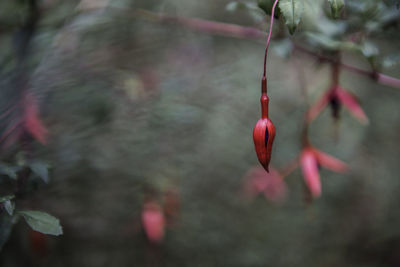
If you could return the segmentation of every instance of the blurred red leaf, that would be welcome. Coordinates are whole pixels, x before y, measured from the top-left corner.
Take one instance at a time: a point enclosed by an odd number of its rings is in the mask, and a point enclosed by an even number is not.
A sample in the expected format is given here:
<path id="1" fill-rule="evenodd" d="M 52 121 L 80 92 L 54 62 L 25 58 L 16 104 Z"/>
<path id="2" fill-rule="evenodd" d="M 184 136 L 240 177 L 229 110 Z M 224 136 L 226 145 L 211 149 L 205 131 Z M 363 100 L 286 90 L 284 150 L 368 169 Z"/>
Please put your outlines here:
<path id="1" fill-rule="evenodd" d="M 366 124 L 369 122 L 368 118 L 363 110 L 360 105 L 359 102 L 355 96 L 351 93 L 342 88 L 342 87 L 338 86 L 336 90 L 336 94 L 341 103 L 350 111 L 352 115 L 356 118 L 362 123 Z"/>
<path id="2" fill-rule="evenodd" d="M 33 95 L 29 94 L 25 94 L 24 105 L 24 125 L 27 132 L 31 134 L 34 138 L 43 144 L 46 144 L 47 141 L 46 136 L 48 132 L 39 117 L 39 108 L 36 99 Z"/>
<path id="3" fill-rule="evenodd" d="M 302 170 L 305 181 L 306 184 L 313 197 L 317 197 L 321 195 L 321 184 L 318 167 L 318 162 L 312 149 L 310 148 L 305 148 L 301 154 L 300 158 Z"/>
<path id="4" fill-rule="evenodd" d="M 307 187 L 314 198 L 319 197 L 322 191 L 321 188 L 321 184 L 319 172 L 319 165 L 336 172 L 344 172 L 348 169 L 347 165 L 343 162 L 309 145 L 302 150 L 300 157 L 300 165 L 301 165 L 304 178 Z"/>
<path id="5" fill-rule="evenodd" d="M 247 173 L 245 178 L 244 189 L 245 193 L 248 197 L 253 198 L 260 194 L 264 195 L 266 199 L 272 202 L 282 202 L 286 197 L 288 189 L 282 177 L 277 170 L 270 166 L 270 171 L 268 174 L 262 167 L 254 167 Z"/>
<path id="6" fill-rule="evenodd" d="M 158 203 L 151 201 L 145 203 L 143 208 L 141 217 L 144 230 L 149 241 L 155 243 L 159 243 L 163 240 L 164 236 L 165 226 L 165 218 L 161 207 Z"/>

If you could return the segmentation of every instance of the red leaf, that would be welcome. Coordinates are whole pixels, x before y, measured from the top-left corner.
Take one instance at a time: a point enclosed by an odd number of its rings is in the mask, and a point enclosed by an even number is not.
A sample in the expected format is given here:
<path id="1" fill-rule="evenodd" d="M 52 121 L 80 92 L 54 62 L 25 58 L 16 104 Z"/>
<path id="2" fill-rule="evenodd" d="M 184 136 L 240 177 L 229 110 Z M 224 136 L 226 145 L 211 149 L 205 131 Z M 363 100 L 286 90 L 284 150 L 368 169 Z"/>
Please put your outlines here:
<path id="1" fill-rule="evenodd" d="M 288 190 L 283 178 L 278 171 L 273 168 L 270 168 L 270 172 L 269 175 L 267 172 L 267 185 L 264 191 L 264 195 L 269 201 L 274 202 L 281 202 L 286 199 L 287 192 Z"/>
<path id="2" fill-rule="evenodd" d="M 342 88 L 342 87 L 338 86 L 336 93 L 338 98 L 343 105 L 347 107 L 347 109 L 351 112 L 354 117 L 358 119 L 361 123 L 368 124 L 369 121 L 368 118 L 361 107 L 356 97 L 351 93 Z"/>
<path id="3" fill-rule="evenodd" d="M 305 148 L 302 153 L 300 158 L 300 162 L 302 167 L 303 177 L 304 175 L 305 182 L 313 197 L 319 197 L 321 194 L 321 183 L 318 169 L 317 160 L 312 149 L 313 148 Z"/>
<path id="4" fill-rule="evenodd" d="M 332 94 L 332 88 L 331 88 L 323 94 L 321 98 L 315 103 L 311 106 L 307 113 L 307 121 L 310 122 L 314 120 L 322 111 L 327 105 L 329 102 L 331 98 Z"/>
<path id="5" fill-rule="evenodd" d="M 245 194 L 251 198 L 255 197 L 266 189 L 268 184 L 268 180 L 266 178 L 268 174 L 267 172 L 266 174 L 265 169 L 264 169 L 260 167 L 255 167 L 251 169 L 250 169 L 248 173 L 246 174 L 244 184 L 244 190 Z"/>
<path id="6" fill-rule="evenodd" d="M 24 119 L 24 124 L 26 131 L 30 133 L 34 138 L 43 144 L 46 144 L 47 140 L 46 141 L 47 130 L 41 121 L 38 114 L 39 114 L 39 110 L 36 99 L 33 95 L 27 94 L 25 97 L 24 108 L 25 106 Z"/>
<path id="7" fill-rule="evenodd" d="M 159 243 L 163 240 L 165 227 L 165 220 L 164 215 L 161 208 L 159 204 L 155 202 L 147 202 L 144 206 L 141 217 L 144 230 L 148 239 L 150 242 Z"/>
<path id="8" fill-rule="evenodd" d="M 278 171 L 271 167 L 270 168 L 270 172 L 266 173 L 264 169 L 260 167 L 254 167 L 247 173 L 245 177 L 244 188 L 245 194 L 251 198 L 253 198 L 262 193 L 269 201 L 276 202 L 280 202 L 284 200 L 286 196 L 287 192 L 287 188 L 283 178 Z"/>
<path id="9" fill-rule="evenodd" d="M 314 152 L 318 162 L 320 165 L 326 168 L 336 172 L 340 172 L 342 173 L 346 171 L 347 171 L 348 168 L 346 164 L 340 160 L 323 152 L 316 149 L 314 149 Z"/>

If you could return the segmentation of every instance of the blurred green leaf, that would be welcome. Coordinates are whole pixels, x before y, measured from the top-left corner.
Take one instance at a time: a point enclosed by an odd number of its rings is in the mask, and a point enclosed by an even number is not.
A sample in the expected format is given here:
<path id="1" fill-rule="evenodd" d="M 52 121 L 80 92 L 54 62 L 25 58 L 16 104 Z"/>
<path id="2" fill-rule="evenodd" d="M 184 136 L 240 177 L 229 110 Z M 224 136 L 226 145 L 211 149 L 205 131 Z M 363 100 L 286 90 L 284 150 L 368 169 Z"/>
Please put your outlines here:
<path id="1" fill-rule="evenodd" d="M 360 50 L 363 55 L 368 61 L 375 70 L 376 67 L 376 59 L 379 54 L 379 50 L 377 46 L 371 42 L 367 41 L 365 41 L 365 42 L 361 44 Z"/>
<path id="2" fill-rule="evenodd" d="M 4 207 L 8 214 L 11 216 L 13 215 L 15 207 L 15 204 L 9 200 L 6 200 L 4 203 Z"/>
<path id="3" fill-rule="evenodd" d="M 344 0 L 328 0 L 329 4 L 330 2 L 331 10 L 332 14 L 334 18 L 338 18 L 339 16 L 340 11 L 343 9 L 345 2 L 344 4 Z"/>
<path id="4" fill-rule="evenodd" d="M 0 197 L 0 203 L 10 200 L 16 197 L 14 196 L 16 195 L 5 195 L 7 196 Z"/>
<path id="5" fill-rule="evenodd" d="M 227 11 L 231 11 L 231 12 L 235 11 L 239 9 L 245 9 L 246 7 L 246 3 L 241 2 L 237 1 L 232 1 L 227 4 L 225 8 Z"/>
<path id="6" fill-rule="evenodd" d="M 306 35 L 308 39 L 311 44 L 319 46 L 324 49 L 334 51 L 344 50 L 355 51 L 360 51 L 361 47 L 357 44 L 352 42 L 335 40 L 323 34 L 307 32 Z"/>
<path id="7" fill-rule="evenodd" d="M 285 38 L 286 39 L 279 40 L 274 42 L 272 48 L 273 51 L 279 56 L 283 58 L 288 58 L 290 55 L 293 48 L 293 44 L 292 43 L 289 39 Z"/>
<path id="8" fill-rule="evenodd" d="M 0 174 L 6 175 L 11 178 L 14 179 L 18 178 L 17 177 L 17 172 L 22 169 L 21 168 L 20 166 L 14 166 L 9 164 L 1 163 L 0 164 Z"/>
<path id="9" fill-rule="evenodd" d="M 21 152 L 18 152 L 16 156 L 16 160 L 17 166 L 22 167 L 24 167 L 26 164 L 26 160 L 25 153 L 23 151 L 19 151 Z"/>
<path id="10" fill-rule="evenodd" d="M 279 7 L 285 19 L 286 24 L 289 30 L 290 34 L 294 34 L 295 31 L 299 23 L 304 9 L 304 5 L 302 1 L 303 0 L 283 0 L 279 1 Z"/>
<path id="11" fill-rule="evenodd" d="M 396 53 L 396 54 L 389 55 L 382 59 L 381 64 L 384 68 L 390 68 L 400 64 L 400 53 Z"/>
<path id="12" fill-rule="evenodd" d="M 0 251 L 8 239 L 12 229 L 13 223 L 13 216 L 3 215 L 0 214 Z"/>
<path id="13" fill-rule="evenodd" d="M 317 31 L 331 37 L 340 36 L 344 33 L 346 29 L 347 23 L 343 21 L 333 21 L 324 17 L 320 18 L 319 18 L 315 28 L 319 30 Z"/>
<path id="14" fill-rule="evenodd" d="M 35 174 L 39 177 L 46 183 L 50 182 L 49 181 L 49 174 L 48 170 L 50 166 L 46 163 L 38 161 L 37 161 L 29 164 L 29 166 L 33 172 Z"/>
<path id="15" fill-rule="evenodd" d="M 255 3 L 250 2 L 232 1 L 226 5 L 225 9 L 230 12 L 234 12 L 240 10 L 247 10 L 250 16 L 252 16 L 254 20 L 259 21 L 259 20 L 263 20 L 264 16 Z"/>
<path id="16" fill-rule="evenodd" d="M 258 0 L 258 7 L 262 9 L 267 15 L 271 15 L 272 14 L 272 10 L 274 2 L 274 0 Z M 275 12 L 274 17 L 278 19 L 281 13 L 279 6 L 278 4 L 276 8 L 275 7 Z"/>
<path id="17" fill-rule="evenodd" d="M 18 214 L 22 215 L 28 224 L 33 230 L 46 234 L 55 235 L 57 236 L 62 234 L 63 233 L 62 228 L 60 224 L 58 219 L 51 215 L 47 213 L 39 211 L 18 211 Z"/>

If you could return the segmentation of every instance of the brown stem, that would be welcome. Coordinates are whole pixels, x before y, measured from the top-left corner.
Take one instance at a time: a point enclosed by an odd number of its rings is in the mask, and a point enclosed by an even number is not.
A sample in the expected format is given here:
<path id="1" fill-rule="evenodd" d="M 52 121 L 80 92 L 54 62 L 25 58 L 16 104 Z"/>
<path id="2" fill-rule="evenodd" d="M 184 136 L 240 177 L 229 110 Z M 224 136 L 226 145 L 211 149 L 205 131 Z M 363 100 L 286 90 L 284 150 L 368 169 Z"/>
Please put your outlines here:
<path id="1" fill-rule="evenodd" d="M 400 79 L 395 78 L 375 71 L 373 70 L 366 70 L 341 62 L 339 64 L 342 68 L 358 74 L 370 77 L 370 78 L 379 83 L 385 85 L 396 88 L 400 88 Z M 296 44 L 293 44 L 295 49 L 298 51 L 311 56 L 318 58 L 319 60 L 334 63 L 337 61 L 335 59 L 318 54 Z"/>
<path id="2" fill-rule="evenodd" d="M 334 88 L 339 85 L 339 81 L 340 67 L 340 62 L 338 61 L 331 63 L 332 69 L 332 87 L 334 87 Z"/>

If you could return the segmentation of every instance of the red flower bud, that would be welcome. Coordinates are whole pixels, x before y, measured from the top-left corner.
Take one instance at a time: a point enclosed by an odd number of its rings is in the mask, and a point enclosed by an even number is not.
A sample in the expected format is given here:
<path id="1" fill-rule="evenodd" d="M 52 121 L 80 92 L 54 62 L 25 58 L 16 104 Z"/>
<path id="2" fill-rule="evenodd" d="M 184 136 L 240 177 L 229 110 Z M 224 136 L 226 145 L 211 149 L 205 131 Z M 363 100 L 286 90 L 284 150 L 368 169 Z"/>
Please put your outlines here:
<path id="1" fill-rule="evenodd" d="M 275 128 L 272 122 L 267 118 L 261 118 L 257 123 L 253 131 L 253 138 L 255 146 L 256 153 L 259 161 L 266 171 L 269 172 L 269 168 L 268 168 L 271 157 L 272 144 L 274 140 L 275 134 Z"/>
<path id="2" fill-rule="evenodd" d="M 268 107 L 269 99 L 266 93 L 266 79 L 267 78 L 263 77 L 262 84 L 262 94 L 260 99 L 262 111 L 262 116 L 255 126 L 253 132 L 253 138 L 255 146 L 256 153 L 259 161 L 266 171 L 269 172 L 269 168 L 268 168 L 271 156 L 272 145 L 274 140 L 275 134 L 275 128 L 272 122 L 268 116 Z"/>

